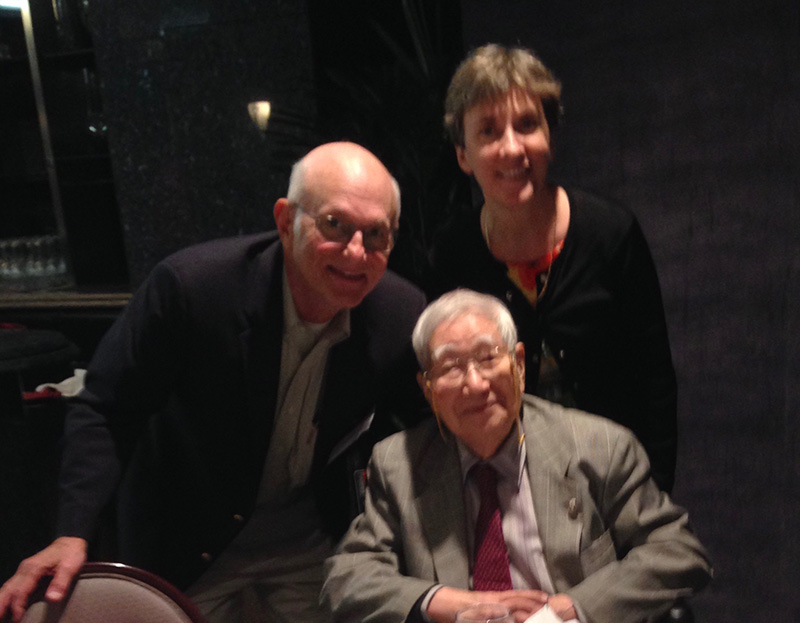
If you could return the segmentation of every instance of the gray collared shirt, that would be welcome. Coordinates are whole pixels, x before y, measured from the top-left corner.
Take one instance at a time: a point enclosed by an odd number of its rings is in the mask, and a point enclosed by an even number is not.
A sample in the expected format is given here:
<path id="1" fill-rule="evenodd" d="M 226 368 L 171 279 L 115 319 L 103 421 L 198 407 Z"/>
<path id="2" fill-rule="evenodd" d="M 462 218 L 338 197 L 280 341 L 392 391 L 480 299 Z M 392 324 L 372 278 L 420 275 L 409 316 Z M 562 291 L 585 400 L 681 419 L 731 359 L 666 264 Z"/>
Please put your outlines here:
<path id="1" fill-rule="evenodd" d="M 276 414 L 264 472 L 266 477 L 259 496 L 259 503 L 280 502 L 289 494 L 307 483 L 312 464 L 317 431 L 315 417 L 330 348 L 348 337 L 350 333 L 350 320 L 349 309 L 342 310 L 329 322 L 322 324 L 313 324 L 305 322 L 298 316 L 285 274 L 283 282 L 284 297 L 284 326 Z"/>
<path id="2" fill-rule="evenodd" d="M 328 323 L 314 326 L 299 319 L 285 273 L 283 279 L 284 324 L 278 397 L 272 433 L 254 513 L 240 533 L 189 591 L 190 596 L 200 601 L 227 600 L 249 585 L 263 585 L 267 595 L 272 585 L 278 586 L 290 581 L 304 587 L 314 602 L 322 582 L 322 563 L 333 551 L 333 545 L 323 530 L 309 482 L 316 439 L 315 417 L 330 348 L 350 335 L 350 310 L 342 310 Z M 292 604 L 277 600 L 269 605 L 280 611 L 291 611 Z"/>

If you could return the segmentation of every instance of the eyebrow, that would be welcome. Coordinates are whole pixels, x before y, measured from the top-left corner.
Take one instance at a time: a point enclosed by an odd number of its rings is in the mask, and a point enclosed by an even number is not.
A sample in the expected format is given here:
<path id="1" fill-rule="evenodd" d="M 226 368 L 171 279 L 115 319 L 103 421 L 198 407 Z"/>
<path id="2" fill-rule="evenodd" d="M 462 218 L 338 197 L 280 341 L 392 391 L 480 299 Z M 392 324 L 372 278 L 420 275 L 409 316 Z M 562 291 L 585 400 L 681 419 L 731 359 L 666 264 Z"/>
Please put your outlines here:
<path id="1" fill-rule="evenodd" d="M 431 354 L 431 360 L 434 361 L 440 359 L 443 355 L 450 354 L 457 354 L 461 352 L 454 343 L 446 343 L 433 350 Z M 496 341 L 490 334 L 480 334 L 473 339 L 471 347 L 473 348 L 477 345 L 497 346 Z"/>

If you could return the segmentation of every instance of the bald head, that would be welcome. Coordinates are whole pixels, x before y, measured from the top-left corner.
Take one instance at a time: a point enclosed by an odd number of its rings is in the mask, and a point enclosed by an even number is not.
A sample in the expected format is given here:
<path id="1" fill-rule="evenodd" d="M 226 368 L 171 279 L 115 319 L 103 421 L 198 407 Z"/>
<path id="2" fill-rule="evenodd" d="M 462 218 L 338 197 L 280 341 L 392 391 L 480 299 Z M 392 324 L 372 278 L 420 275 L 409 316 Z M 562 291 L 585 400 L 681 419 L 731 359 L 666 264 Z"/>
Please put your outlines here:
<path id="1" fill-rule="evenodd" d="M 400 192 L 398 184 L 378 158 L 368 150 L 357 144 L 349 142 L 334 142 L 321 145 L 312 150 L 294 165 L 291 172 L 287 197 L 290 204 L 312 209 L 326 200 L 330 193 L 343 186 L 363 189 L 367 192 L 385 196 L 387 200 L 387 214 L 394 227 L 398 225 L 400 213 Z"/>
<path id="2" fill-rule="evenodd" d="M 314 149 L 295 165 L 292 171 L 287 197 L 278 199 L 273 212 L 283 247 L 285 271 L 298 314 L 304 321 L 316 323 L 327 322 L 340 310 L 354 308 L 376 286 L 384 274 L 392 247 L 399 217 L 399 191 L 396 183 L 385 167 L 371 152 L 354 143 L 341 142 L 325 144 Z"/>

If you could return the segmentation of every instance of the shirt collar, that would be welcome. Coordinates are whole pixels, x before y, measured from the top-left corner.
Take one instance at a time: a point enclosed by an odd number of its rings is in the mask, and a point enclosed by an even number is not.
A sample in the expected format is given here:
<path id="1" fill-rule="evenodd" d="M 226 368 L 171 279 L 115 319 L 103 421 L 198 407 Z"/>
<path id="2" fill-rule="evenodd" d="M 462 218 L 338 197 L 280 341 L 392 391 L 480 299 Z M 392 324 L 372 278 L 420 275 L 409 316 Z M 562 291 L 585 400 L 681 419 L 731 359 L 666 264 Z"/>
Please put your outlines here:
<path id="1" fill-rule="evenodd" d="M 519 489 L 526 462 L 526 443 L 520 443 L 516 425 L 492 457 L 485 461 L 495 469 L 501 479 L 516 483 Z M 482 459 L 473 453 L 466 445 L 456 438 L 462 475 L 462 481 L 465 482 L 471 468 Z"/>
<path id="2" fill-rule="evenodd" d="M 305 345 L 304 350 L 309 350 L 320 338 L 325 339 L 336 344 L 350 336 L 350 309 L 342 309 L 330 320 L 322 324 L 304 322 L 299 316 L 293 298 L 286 273 L 284 268 L 282 281 L 284 322 L 284 335 L 290 339 L 295 340 L 300 344 Z"/>

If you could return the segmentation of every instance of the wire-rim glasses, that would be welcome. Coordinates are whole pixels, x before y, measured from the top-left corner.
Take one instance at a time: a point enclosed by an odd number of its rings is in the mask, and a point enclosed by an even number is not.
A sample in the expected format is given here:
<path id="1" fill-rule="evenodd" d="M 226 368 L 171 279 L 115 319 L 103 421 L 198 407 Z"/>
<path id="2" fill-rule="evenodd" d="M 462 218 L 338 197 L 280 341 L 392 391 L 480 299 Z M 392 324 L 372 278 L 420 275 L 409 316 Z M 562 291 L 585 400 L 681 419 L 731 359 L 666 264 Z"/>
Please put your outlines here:
<path id="1" fill-rule="evenodd" d="M 474 366 L 475 370 L 483 379 L 490 379 L 499 371 L 509 353 L 505 347 L 498 345 L 481 348 L 466 356 L 446 356 L 434 362 L 425 373 L 426 379 L 434 381 L 442 381 L 450 385 L 458 385 L 463 383 L 469 371 L 470 366 Z"/>
<path id="2" fill-rule="evenodd" d="M 362 232 L 362 245 L 366 251 L 388 253 L 393 249 L 397 235 L 397 229 L 384 222 L 377 222 L 364 227 L 357 226 L 346 218 L 329 213 L 313 216 L 305 212 L 309 217 L 313 219 L 316 228 L 323 237 L 328 241 L 346 245 L 350 242 L 357 231 Z M 299 205 L 296 209 L 306 212 Z"/>

